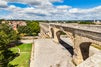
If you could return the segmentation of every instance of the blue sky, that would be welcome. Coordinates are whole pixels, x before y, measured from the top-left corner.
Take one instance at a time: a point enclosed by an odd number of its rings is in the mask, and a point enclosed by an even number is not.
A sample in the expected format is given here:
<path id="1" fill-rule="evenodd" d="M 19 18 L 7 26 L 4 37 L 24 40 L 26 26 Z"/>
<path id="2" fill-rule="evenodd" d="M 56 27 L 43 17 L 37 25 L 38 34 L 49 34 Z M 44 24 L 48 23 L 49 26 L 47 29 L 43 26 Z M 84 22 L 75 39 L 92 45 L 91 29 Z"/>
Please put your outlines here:
<path id="1" fill-rule="evenodd" d="M 90 8 L 95 7 L 101 5 L 101 0 L 65 0 L 61 3 L 57 2 L 54 3 L 54 5 L 67 5 L 77 8 Z"/>
<path id="2" fill-rule="evenodd" d="M 15 5 L 17 7 L 25 8 L 29 6 L 28 4 L 25 4 L 13 2 L 8 2 L 8 6 L 13 5 Z"/>
<path id="3" fill-rule="evenodd" d="M 96 19 L 97 20 L 101 18 L 101 0 L 0 0 L 0 18 L 9 19 L 20 19 L 35 20 L 92 20 Z"/>

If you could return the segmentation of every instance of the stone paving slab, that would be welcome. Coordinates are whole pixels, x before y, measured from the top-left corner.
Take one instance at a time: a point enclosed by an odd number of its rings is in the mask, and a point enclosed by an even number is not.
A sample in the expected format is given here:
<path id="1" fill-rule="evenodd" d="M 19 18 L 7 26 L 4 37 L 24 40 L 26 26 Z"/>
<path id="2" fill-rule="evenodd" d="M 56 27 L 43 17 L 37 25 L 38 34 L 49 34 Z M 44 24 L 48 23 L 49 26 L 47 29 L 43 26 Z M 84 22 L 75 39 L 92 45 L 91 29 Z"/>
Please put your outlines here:
<path id="1" fill-rule="evenodd" d="M 100 51 L 98 52 L 92 56 L 90 57 L 82 63 L 76 67 L 101 67 L 101 51 Z"/>
<path id="2" fill-rule="evenodd" d="M 51 39 L 37 39 L 39 40 L 35 40 L 34 43 L 35 47 L 34 54 L 34 60 L 31 60 L 31 62 L 30 67 L 74 67 L 71 61 L 71 57 L 70 53 L 66 50 L 65 49 L 64 47 L 63 47 L 59 44 L 54 43 Z"/>

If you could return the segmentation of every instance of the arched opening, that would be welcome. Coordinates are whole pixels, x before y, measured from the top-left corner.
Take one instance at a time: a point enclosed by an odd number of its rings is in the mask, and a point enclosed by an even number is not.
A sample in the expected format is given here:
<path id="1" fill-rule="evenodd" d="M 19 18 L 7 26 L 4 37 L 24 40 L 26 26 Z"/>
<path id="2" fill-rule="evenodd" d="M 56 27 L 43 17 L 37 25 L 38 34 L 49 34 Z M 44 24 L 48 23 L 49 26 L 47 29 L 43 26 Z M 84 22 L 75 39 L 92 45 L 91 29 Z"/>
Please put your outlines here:
<path id="1" fill-rule="evenodd" d="M 72 47 L 68 41 L 68 37 L 70 39 L 66 34 L 65 32 L 58 30 L 60 31 L 56 32 L 56 35 L 60 44 L 68 50 L 72 57 L 74 53 L 73 49 L 73 45 Z"/>
<path id="2" fill-rule="evenodd" d="M 80 44 L 80 48 L 83 59 L 84 60 L 86 60 L 89 56 L 89 51 L 90 45 L 93 43 L 89 42 L 84 42 Z"/>
<path id="3" fill-rule="evenodd" d="M 53 28 L 49 29 L 51 30 L 51 35 L 53 39 L 54 37 L 54 32 Z"/>
<path id="4" fill-rule="evenodd" d="M 59 42 L 61 41 L 60 37 L 61 33 L 61 31 L 58 31 L 57 33 L 56 31 L 56 35 Z"/>

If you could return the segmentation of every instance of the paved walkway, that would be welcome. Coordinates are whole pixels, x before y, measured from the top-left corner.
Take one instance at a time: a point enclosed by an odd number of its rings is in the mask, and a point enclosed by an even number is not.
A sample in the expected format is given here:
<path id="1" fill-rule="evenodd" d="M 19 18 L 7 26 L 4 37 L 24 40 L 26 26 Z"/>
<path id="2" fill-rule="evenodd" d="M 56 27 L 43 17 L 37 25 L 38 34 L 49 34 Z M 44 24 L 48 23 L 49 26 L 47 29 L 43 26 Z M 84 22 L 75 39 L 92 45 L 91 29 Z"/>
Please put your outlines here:
<path id="1" fill-rule="evenodd" d="M 101 67 L 101 51 L 98 52 L 84 61 L 84 62 L 77 66 L 78 67 Z"/>
<path id="2" fill-rule="evenodd" d="M 35 59 L 31 60 L 30 67 L 74 67 L 72 63 L 71 62 L 71 57 L 69 56 L 71 56 L 69 52 L 63 47 L 62 46 L 55 43 L 50 39 L 37 39 L 39 40 L 35 40 L 34 44 L 35 46 L 34 50 L 35 48 L 34 53 L 34 58 Z"/>

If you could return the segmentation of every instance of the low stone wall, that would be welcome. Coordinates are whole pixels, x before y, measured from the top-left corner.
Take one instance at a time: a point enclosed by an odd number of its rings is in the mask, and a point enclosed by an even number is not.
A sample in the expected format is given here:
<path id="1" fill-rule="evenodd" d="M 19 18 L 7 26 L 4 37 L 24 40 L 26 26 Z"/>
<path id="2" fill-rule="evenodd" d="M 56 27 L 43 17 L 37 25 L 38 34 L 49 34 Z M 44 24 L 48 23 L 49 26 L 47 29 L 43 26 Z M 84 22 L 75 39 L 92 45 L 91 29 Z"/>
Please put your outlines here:
<path id="1" fill-rule="evenodd" d="M 22 43 L 33 43 L 35 41 L 33 40 L 20 40 L 17 42 Z"/>

